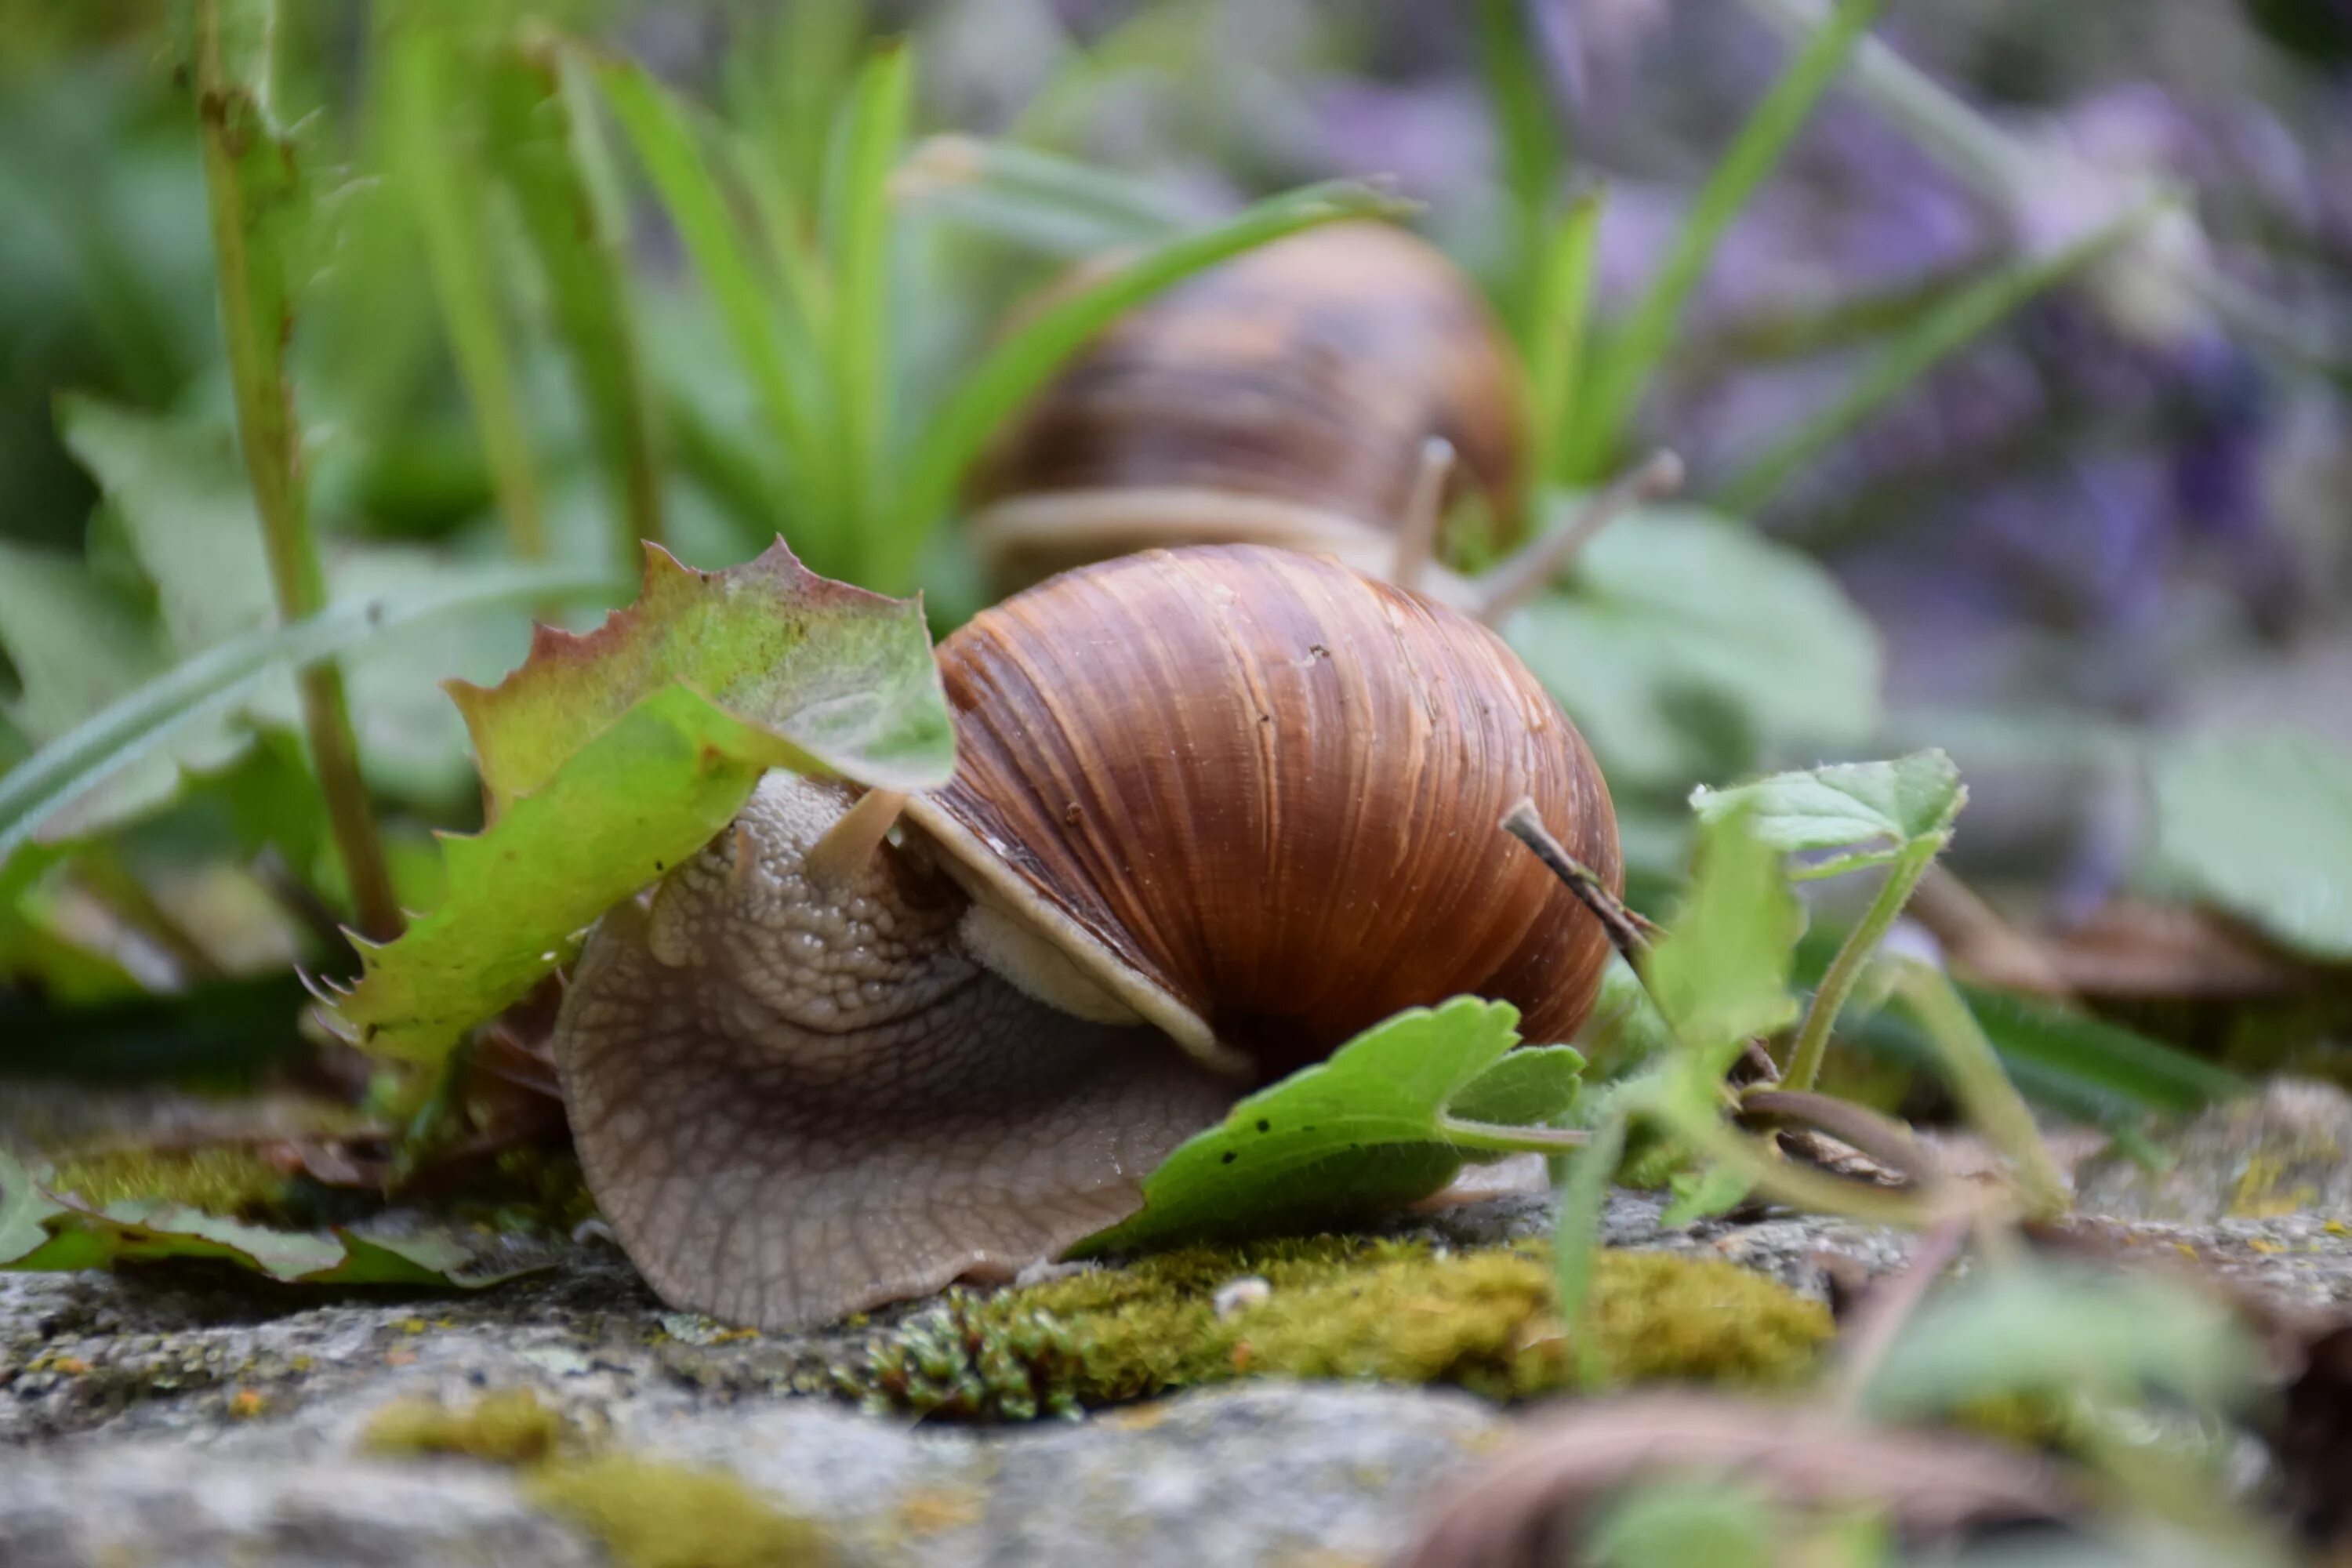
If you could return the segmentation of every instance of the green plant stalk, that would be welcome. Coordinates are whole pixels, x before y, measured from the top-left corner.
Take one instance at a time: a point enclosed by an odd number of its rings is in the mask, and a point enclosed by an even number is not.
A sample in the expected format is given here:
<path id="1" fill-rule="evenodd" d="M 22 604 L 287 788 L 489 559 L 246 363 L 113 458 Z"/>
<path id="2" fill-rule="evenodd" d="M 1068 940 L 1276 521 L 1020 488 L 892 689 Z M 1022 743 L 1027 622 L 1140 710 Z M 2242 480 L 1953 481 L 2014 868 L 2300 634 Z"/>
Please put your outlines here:
<path id="1" fill-rule="evenodd" d="M 443 88 L 465 68 L 445 37 L 414 22 L 394 40 L 385 79 L 394 157 L 423 241 L 429 275 L 484 449 L 512 552 L 526 562 L 544 560 L 548 552 L 541 494 L 503 325 L 492 263 L 485 243 L 487 206 L 469 156 L 448 130 L 455 117 Z M 485 72 L 467 72 L 477 90 L 488 88 Z"/>
<path id="2" fill-rule="evenodd" d="M 269 40 L 276 21 L 274 0 L 195 0 L 194 62 L 203 161 L 217 270 L 219 297 L 241 447 L 254 495 L 280 618 L 292 623 L 316 612 L 325 602 L 324 575 L 308 519 L 301 467 L 301 439 L 284 356 L 293 321 L 285 232 L 299 206 L 292 150 L 278 133 L 268 110 Z M 357 747 L 340 668 L 331 663 L 305 669 L 298 682 L 306 731 L 338 852 L 362 930 L 382 937 L 398 933 L 402 918 L 357 758 Z"/>
<path id="3" fill-rule="evenodd" d="M 988 353 L 930 417 L 902 466 L 907 478 L 891 507 L 866 585 L 886 593 L 904 592 L 932 528 L 946 512 L 963 471 L 999 426 L 1048 380 L 1068 357 L 1117 315 L 1216 262 L 1310 226 L 1343 219 L 1399 216 L 1412 207 L 1361 184 L 1340 182 L 1297 190 L 1261 202 L 1228 221 L 1156 247 L 1093 284 L 1052 302 Z"/>
<path id="4" fill-rule="evenodd" d="M 1732 221 L 1772 171 L 1879 11 L 1885 0 L 1841 0 L 1832 19 L 1807 38 L 1796 57 L 1750 115 L 1703 185 L 1654 280 L 1598 363 L 1590 393 L 1579 409 L 1573 439 L 1568 445 L 1565 476 L 1571 480 L 1590 480 L 1607 466 L 1630 418 L 1678 332 L 1688 301 Z"/>
<path id="5" fill-rule="evenodd" d="M 1569 438 L 1572 393 L 1583 381 L 1603 193 L 1595 190 L 1579 198 L 1557 225 L 1545 249 L 1528 331 L 1531 447 L 1528 469 L 1539 480 L 1556 479 Z"/>
<path id="6" fill-rule="evenodd" d="M 1916 1229 L 1931 1216 L 1928 1208 L 1916 1199 L 1822 1173 L 1777 1158 L 1756 1141 L 1738 1133 L 1716 1116 L 1690 1113 L 1671 1095 L 1657 1092 L 1654 1085 L 1649 1092 L 1633 1097 L 1633 1109 L 1664 1127 L 1702 1157 L 1727 1166 L 1769 1196 L 1814 1212 L 1842 1215 L 1864 1222 Z"/>
<path id="7" fill-rule="evenodd" d="M 1591 1136 L 1582 1130 L 1516 1126 L 1442 1116 L 1437 1119 L 1438 1131 L 1449 1145 L 1462 1150 L 1491 1154 L 1538 1153 L 1549 1155 L 1581 1149 L 1589 1143 Z"/>
<path id="8" fill-rule="evenodd" d="M 492 68 L 491 93 L 501 174 L 510 191 L 548 286 L 557 333 L 565 344 L 614 500 L 614 560 L 625 570 L 638 565 L 640 542 L 661 542 L 665 539 L 654 411 L 625 275 L 625 222 L 612 167 L 581 69 L 551 38 L 532 36 L 502 52 Z"/>
<path id="9" fill-rule="evenodd" d="M 1629 1115 L 1620 1107 L 1597 1128 L 1589 1145 L 1572 1158 L 1560 1189 L 1554 1253 L 1557 1310 L 1575 1353 L 1578 1384 L 1589 1393 L 1606 1383 L 1606 1370 L 1590 1335 L 1580 1332 L 1594 1273 L 1594 1258 L 1601 1246 L 1601 1224 L 1611 1180 L 1622 1160 L 1629 1126 Z"/>
<path id="10" fill-rule="evenodd" d="M 1519 0 L 1477 0 L 1475 17 L 1481 66 L 1499 149 L 1513 233 L 1511 272 L 1504 290 L 1506 314 L 1521 342 L 1532 342 L 1545 326 L 1544 294 L 1553 203 L 1565 157 L 1564 138 L 1539 68 L 1540 47 L 1529 36 Z"/>
<path id="11" fill-rule="evenodd" d="M 1009 205 L 1058 212 L 1090 231 L 1099 231 L 1123 244 L 1146 245 L 1160 242 L 1182 227 L 1196 216 L 1160 187 L 1071 159 L 995 138 L 945 132 L 926 137 L 901 165 L 896 176 L 902 200 L 911 203 L 944 202 L 958 218 L 970 218 L 967 209 L 953 203 L 956 194 L 1000 197 Z"/>
<path id="12" fill-rule="evenodd" d="M 1822 452 L 1895 399 L 1926 372 L 2054 286 L 2076 275 L 2139 228 L 2158 208 L 2150 203 L 2050 256 L 2024 259 L 1995 270 L 1936 305 L 1879 353 L 1832 403 L 1776 440 L 1720 489 L 1717 504 L 1733 515 L 1752 515 L 1774 498 L 1790 479 L 1811 466 Z"/>
<path id="13" fill-rule="evenodd" d="M 878 505 L 892 349 L 889 318 L 893 203 L 889 182 L 908 125 L 912 69 L 911 54 L 901 45 L 883 45 L 861 73 L 846 108 L 834 200 L 828 204 L 827 248 L 838 306 L 827 326 L 834 387 L 850 484 L 847 497 L 853 575 L 863 576 L 861 557 L 872 544 L 870 510 Z"/>
<path id="14" fill-rule="evenodd" d="M 2028 1107 L 2009 1079 L 1995 1050 L 1960 994 L 1940 969 L 1907 959 L 1898 963 L 1896 988 L 1941 1055 L 1950 1085 L 1967 1118 L 2009 1163 L 2030 1216 L 2051 1219 L 2063 1213 L 2068 1205 L 2067 1189 Z"/>
<path id="15" fill-rule="evenodd" d="M 1817 1079 L 1837 1017 L 1873 955 L 1927 871 L 1949 840 L 1949 832 L 1938 832 L 1910 842 L 1895 858 L 1876 896 L 1847 936 L 1827 969 L 1805 1015 L 1781 1085 L 1795 1092 L 1810 1092 Z"/>
<path id="16" fill-rule="evenodd" d="M 842 515 L 837 507 L 839 453 L 829 445 L 816 413 L 787 353 L 779 316 L 717 174 L 698 144 L 694 122 L 681 103 L 633 63 L 600 61 L 595 76 L 679 235 L 681 242 L 712 300 L 800 490 L 792 518 L 794 550 L 817 571 L 838 573 Z"/>
<path id="17" fill-rule="evenodd" d="M 50 816 L 180 733 L 233 709 L 277 668 L 310 668 L 406 626 L 489 608 L 583 597 L 618 601 L 633 591 L 635 580 L 571 567 L 502 567 L 456 588 L 446 584 L 336 603 L 302 620 L 254 631 L 206 649 L 101 709 L 0 777 L 0 865 L 8 864 Z"/>

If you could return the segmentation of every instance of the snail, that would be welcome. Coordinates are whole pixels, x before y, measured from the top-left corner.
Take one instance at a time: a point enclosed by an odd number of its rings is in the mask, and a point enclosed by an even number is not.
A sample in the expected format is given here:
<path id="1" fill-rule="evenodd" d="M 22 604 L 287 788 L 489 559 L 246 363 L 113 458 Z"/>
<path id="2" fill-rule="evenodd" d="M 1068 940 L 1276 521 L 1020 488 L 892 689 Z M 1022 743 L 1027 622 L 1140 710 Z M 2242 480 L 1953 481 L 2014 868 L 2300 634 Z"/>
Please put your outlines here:
<path id="1" fill-rule="evenodd" d="M 911 797 L 776 773 L 710 846 L 593 930 L 572 976 L 554 1038 L 566 1105 L 590 1186 L 624 1247 L 667 1301 L 768 1328 L 805 1326 L 966 1279 L 1001 1279 L 1133 1213 L 1151 1166 L 1251 1088 L 1328 1052 L 1394 1010 L 1470 992 L 1515 1003 L 1528 1039 L 1568 1038 L 1592 1003 L 1608 945 L 1591 914 L 1496 826 L 1522 795 L 1611 886 L 1622 880 L 1608 791 L 1573 725 L 1496 634 L 1458 613 L 1325 557 L 1234 544 L 1131 554 L 1064 574 L 981 614 L 937 649 L 959 749 L 950 784 Z"/>
<path id="2" fill-rule="evenodd" d="M 1006 592 L 1070 566 L 1154 545 L 1247 542 L 1332 554 L 1362 571 L 1415 588 L 1495 625 L 1535 591 L 1585 537 L 1625 508 L 1678 486 L 1680 464 L 1662 453 L 1479 580 L 1465 579 L 1433 561 L 1440 521 L 1465 497 L 1476 496 L 1494 522 L 1517 519 L 1529 487 L 1522 377 L 1516 353 L 1475 285 L 1433 246 L 1389 223 L 1349 222 L 1306 229 L 1198 274 L 1123 316 L 1061 372 L 977 462 L 964 491 L 971 544 L 993 584 Z"/>

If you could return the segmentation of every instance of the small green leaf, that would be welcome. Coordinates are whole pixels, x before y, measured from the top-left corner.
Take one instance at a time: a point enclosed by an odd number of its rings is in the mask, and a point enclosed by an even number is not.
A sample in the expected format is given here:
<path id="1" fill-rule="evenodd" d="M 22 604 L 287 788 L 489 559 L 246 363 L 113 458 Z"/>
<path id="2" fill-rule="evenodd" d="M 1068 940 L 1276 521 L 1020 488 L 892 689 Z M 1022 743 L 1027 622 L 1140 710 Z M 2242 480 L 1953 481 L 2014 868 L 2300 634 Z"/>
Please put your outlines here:
<path id="1" fill-rule="evenodd" d="M 1504 628 L 1510 642 L 1572 716 L 1614 784 L 1684 788 L 1694 779 L 1726 776 L 1756 767 L 1768 753 L 1861 744 L 1878 726 L 1880 659 L 1877 632 L 1821 564 L 1739 522 L 1692 508 L 1657 508 L 1624 518 L 1586 545 L 1570 586 L 1533 601 Z"/>
<path id="2" fill-rule="evenodd" d="M 2017 1267 L 1975 1274 L 1927 1303 L 1907 1327 L 1865 1389 L 1865 1403 L 1874 1413 L 1896 1419 L 1932 1415 L 1966 1403 L 2010 1394 L 2078 1394 L 2134 1404 L 2159 1392 L 2208 1410 L 2231 1408 L 2252 1391 L 2260 1368 L 2259 1352 L 2221 1299 L 2148 1274 L 2100 1273 L 2046 1266 Z"/>
<path id="3" fill-rule="evenodd" d="M 2248 736 L 2207 738 L 2159 754 L 2153 766 L 2154 837 L 2148 870 L 2158 883 L 2185 889 L 2305 954 L 2328 962 L 2352 962 L 2352 753 L 2310 734 L 2280 731 Z"/>
<path id="4" fill-rule="evenodd" d="M 1747 1177 L 1730 1167 L 1717 1164 L 1696 1171 L 1677 1172 L 1669 1180 L 1671 1200 L 1658 1220 L 1663 1228 L 1675 1228 L 1727 1213 L 1746 1199 L 1754 1187 Z"/>
<path id="5" fill-rule="evenodd" d="M 1750 814 L 1751 832 L 1783 853 L 1883 846 L 1886 852 L 1948 829 L 1966 802 L 1967 793 L 1948 755 L 1931 749 L 1892 761 L 1833 765 L 1782 773 L 1725 789 L 1697 788 L 1691 796 L 1691 807 L 1703 824 L 1742 810 Z M 1849 869 L 1872 857 L 1848 857 L 1796 873 L 1801 877 Z"/>
<path id="6" fill-rule="evenodd" d="M 1513 1049 L 1463 1089 L 1444 1108 L 1455 1119 L 1503 1125 L 1532 1126 L 1546 1123 L 1565 1113 L 1575 1103 L 1585 1062 L 1580 1052 L 1561 1046 Z"/>
<path id="7" fill-rule="evenodd" d="M 1734 810 L 1702 825 L 1696 878 L 1665 937 L 1653 948 L 1643 968 L 1651 991 L 1683 1046 L 1706 1058 L 1729 1056 L 1752 1036 L 1771 1034 L 1789 1024 L 1798 1010 L 1789 984 L 1795 947 L 1802 931 L 1802 912 L 1790 887 L 1780 850 L 1755 833 L 1750 814 Z"/>
<path id="8" fill-rule="evenodd" d="M 1168 1246 L 1185 1240 L 1306 1229 L 1392 1208 L 1444 1187 L 1465 1158 L 1444 1142 L 1438 1123 L 1454 1101 L 1474 1095 L 1490 1110 L 1540 1104 L 1556 1094 L 1561 1057 L 1477 1088 L 1517 1042 L 1516 1009 L 1506 1004 L 1462 996 L 1435 1008 L 1408 1009 L 1353 1038 L 1333 1056 L 1238 1102 L 1223 1122 L 1180 1145 L 1144 1183 L 1145 1207 L 1133 1217 L 1081 1243 L 1075 1253 L 1090 1254 Z"/>

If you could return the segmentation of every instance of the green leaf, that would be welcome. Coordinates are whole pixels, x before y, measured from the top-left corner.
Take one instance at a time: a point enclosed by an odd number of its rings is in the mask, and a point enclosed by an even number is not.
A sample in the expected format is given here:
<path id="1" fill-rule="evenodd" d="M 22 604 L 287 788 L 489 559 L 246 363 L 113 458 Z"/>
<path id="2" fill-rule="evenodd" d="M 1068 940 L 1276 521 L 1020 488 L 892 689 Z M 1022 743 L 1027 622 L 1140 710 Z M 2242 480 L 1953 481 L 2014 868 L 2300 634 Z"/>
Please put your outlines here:
<path id="1" fill-rule="evenodd" d="M 2352 753 L 2313 735 L 2279 730 L 2248 736 L 2204 738 L 2158 754 L 2151 767 L 2155 818 L 2148 872 L 2160 885 L 2185 889 L 2305 954 L 2327 962 L 2352 962 Z"/>
<path id="2" fill-rule="evenodd" d="M 2012 1394 L 2077 1395 L 2135 1404 L 2160 1392 L 2208 1411 L 2233 1408 L 2253 1391 L 2262 1363 L 2258 1350 L 2221 1299 L 2147 1273 L 2126 1274 L 2032 1265 L 1976 1273 L 1929 1301 L 1904 1331 L 1864 1392 L 1873 1413 L 1897 1419 L 1932 1415 L 1966 1403 Z"/>
<path id="3" fill-rule="evenodd" d="M 1549 1122 L 1570 1110 L 1578 1096 L 1585 1059 L 1578 1051 L 1564 1046 L 1513 1049 L 1465 1087 L 1445 1107 L 1448 1116 L 1460 1120 L 1504 1125 L 1531 1126 Z"/>
<path id="4" fill-rule="evenodd" d="M 903 464 L 907 478 L 898 494 L 870 577 L 887 588 L 908 581 L 931 530 L 946 512 L 961 476 L 999 426 L 1045 385 L 1066 360 L 1118 315 L 1199 271 L 1236 255 L 1316 225 L 1346 219 L 1401 216 L 1410 207 L 1366 185 L 1340 182 L 1302 188 L 1263 200 L 1223 222 L 1167 241 L 1052 300 L 1004 337 L 964 377 L 930 417 Z"/>
<path id="5" fill-rule="evenodd" d="M 0 865 L 36 835 L 88 831 L 101 822 L 97 807 L 159 801 L 175 788 L 181 767 L 219 769 L 243 744 L 218 731 L 217 720 L 236 709 L 275 669 L 316 662 L 408 627 L 488 609 L 569 597 L 610 595 L 618 585 L 605 576 L 572 568 L 498 568 L 404 593 L 342 601 L 294 626 L 249 632 L 121 691 L 118 697 L 0 778 Z M 87 614 L 83 626 L 110 625 L 83 579 L 46 560 L 0 545 L 0 645 L 16 654 L 11 630 L 16 591 L 55 611 Z M 102 648 L 79 661 L 86 667 L 105 664 Z M 49 645 L 38 645 L 43 655 L 33 668 L 48 668 Z M 77 686 L 75 701 L 98 686 Z M 16 571 L 19 562 L 39 570 Z"/>
<path id="6" fill-rule="evenodd" d="M 1791 892 L 1779 849 L 1756 834 L 1748 814 L 1732 811 L 1702 825 L 1695 880 L 1665 936 L 1653 947 L 1643 967 L 1649 988 L 1683 1047 L 1705 1059 L 1726 1058 L 1752 1036 L 1770 1034 L 1785 1026 L 1797 1013 L 1789 980 L 1803 923 L 1801 909 Z"/>
<path id="7" fill-rule="evenodd" d="M 1678 1172 L 1669 1178 L 1671 1199 L 1657 1222 L 1664 1228 L 1675 1228 L 1728 1212 L 1747 1198 L 1754 1187 L 1748 1178 L 1728 1166 L 1716 1164 L 1696 1172 Z"/>
<path id="8" fill-rule="evenodd" d="M 453 681 L 451 689 L 474 741 L 484 784 L 498 810 L 545 786 L 567 761 L 643 699 L 677 682 L 691 686 L 718 710 L 785 744 L 774 759 L 810 771 L 832 771 L 877 787 L 909 790 L 937 787 L 953 772 L 953 733 L 919 605 L 824 579 L 803 567 L 781 540 L 753 561 L 719 573 L 691 570 L 657 547 L 646 547 L 645 581 L 637 602 L 583 637 L 541 628 L 527 663 L 493 689 Z"/>
<path id="9" fill-rule="evenodd" d="M 377 1285 L 478 1288 L 515 1277 L 515 1272 L 469 1273 L 476 1252 L 445 1233 L 376 1237 L 341 1229 L 318 1233 L 281 1231 L 248 1225 L 183 1205 L 153 1200 L 127 1200 L 95 1209 L 48 1195 L 21 1165 L 0 1151 L 0 1268 L 28 1271 L 68 1271 L 177 1259 L 227 1263 L 282 1283 L 313 1285 Z"/>
<path id="10" fill-rule="evenodd" d="M 1624 518 L 1586 545 L 1570 587 L 1538 598 L 1504 628 L 1510 642 L 1572 716 L 1614 784 L 1685 788 L 1693 780 L 1753 769 L 1766 753 L 1856 745 L 1873 735 L 1879 719 L 1880 654 L 1876 631 L 1820 564 L 1738 522 L 1691 508 L 1660 508 Z"/>
<path id="11" fill-rule="evenodd" d="M 1517 1042 L 1516 1009 L 1506 1004 L 1462 996 L 1437 1007 L 1409 1009 L 1356 1037 L 1328 1058 L 1238 1102 L 1223 1122 L 1180 1145 L 1144 1183 L 1144 1208 L 1134 1216 L 1082 1242 L 1074 1253 L 1093 1254 L 1173 1245 L 1181 1241 L 1311 1228 L 1392 1208 L 1443 1188 L 1466 1157 L 1445 1144 L 1439 1122 L 1457 1099 L 1474 1099 L 1494 1110 L 1538 1105 L 1553 1096 L 1562 1058 L 1478 1087 Z"/>
<path id="12" fill-rule="evenodd" d="M 364 975 L 334 1009 L 362 1047 L 394 1058 L 436 1062 L 473 1026 L 520 998 L 566 955 L 579 930 L 701 847 L 733 817 L 768 767 L 825 768 L 880 787 L 919 789 L 943 784 L 953 769 L 953 733 L 918 603 L 886 599 L 809 574 L 780 542 L 753 562 L 719 573 L 693 572 L 651 545 L 640 599 L 584 636 L 541 628 L 529 660 L 495 689 L 450 684 L 472 734 L 494 821 L 478 837 L 446 837 L 446 899 L 390 945 L 362 947 Z"/>
<path id="13" fill-rule="evenodd" d="M 1852 868 L 1868 859 L 1889 858 L 1895 848 L 1947 831 L 1968 799 L 1956 765 L 1941 750 L 1928 750 L 1892 761 L 1830 765 L 1805 771 L 1784 773 L 1727 789 L 1697 788 L 1691 796 L 1691 807 L 1704 824 L 1740 811 L 1749 813 L 1750 831 L 1779 851 L 1794 852 L 1885 845 L 1886 855 L 1849 857 L 1796 872 L 1801 879 Z"/>

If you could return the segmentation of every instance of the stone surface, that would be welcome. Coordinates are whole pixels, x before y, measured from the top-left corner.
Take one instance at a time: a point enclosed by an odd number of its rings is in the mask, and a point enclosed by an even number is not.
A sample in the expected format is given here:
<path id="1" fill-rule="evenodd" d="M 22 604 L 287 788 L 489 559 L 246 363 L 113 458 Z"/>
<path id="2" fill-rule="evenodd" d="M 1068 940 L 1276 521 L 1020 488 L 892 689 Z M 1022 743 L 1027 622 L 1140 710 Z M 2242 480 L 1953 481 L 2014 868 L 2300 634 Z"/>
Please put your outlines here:
<path id="1" fill-rule="evenodd" d="M 2154 1170 L 2118 1152 L 2097 1154 L 2076 1169 L 2078 1199 L 2088 1213 L 2185 1223 L 2267 1217 L 2296 1213 L 2352 1214 L 2352 1097 L 2332 1083 L 2279 1078 L 2245 1098 L 2214 1105 L 2165 1135 L 2162 1147 L 2170 1163 Z"/>
<path id="2" fill-rule="evenodd" d="M 486 1390 L 529 1386 L 606 1449 L 729 1469 L 777 1506 L 819 1521 L 850 1564 L 1259 1563 L 1294 1568 L 1378 1562 L 1434 1493 L 1507 1432 L 1514 1416 L 1453 1390 L 1250 1383 L 1032 1428 L 953 1428 L 866 1416 L 824 1397 L 796 1397 L 866 1331 L 750 1335 L 663 1308 L 611 1247 L 594 1242 L 568 1250 L 554 1269 L 482 1292 L 324 1297 L 184 1268 L 111 1275 L 0 1275 L 0 1562 L 11 1568 L 113 1568 L 145 1563 L 271 1568 L 299 1564 L 604 1563 L 607 1553 L 576 1526 L 537 1508 L 518 1474 L 470 1458 L 386 1459 L 363 1453 L 359 1435 L 388 1402 L 419 1395 L 462 1406 Z M 2171 1260 L 2185 1252 L 2240 1282 L 2303 1306 L 2352 1308 L 2352 1231 L 2327 1213 L 2207 1223 L 2086 1222 L 2121 1250 Z M 1662 1230 L 1658 1198 L 1619 1192 L 1603 1216 L 1608 1243 L 1728 1258 L 1818 1295 L 1829 1257 L 1876 1274 L 1906 1256 L 1907 1237 L 1840 1222 L 1781 1216 Z M 1398 1220 L 1390 1230 L 1467 1248 L 1549 1233 L 1549 1197 L 1509 1194 Z"/>

